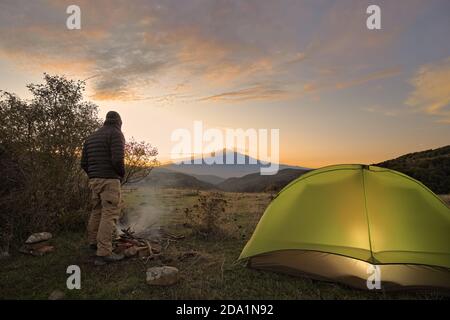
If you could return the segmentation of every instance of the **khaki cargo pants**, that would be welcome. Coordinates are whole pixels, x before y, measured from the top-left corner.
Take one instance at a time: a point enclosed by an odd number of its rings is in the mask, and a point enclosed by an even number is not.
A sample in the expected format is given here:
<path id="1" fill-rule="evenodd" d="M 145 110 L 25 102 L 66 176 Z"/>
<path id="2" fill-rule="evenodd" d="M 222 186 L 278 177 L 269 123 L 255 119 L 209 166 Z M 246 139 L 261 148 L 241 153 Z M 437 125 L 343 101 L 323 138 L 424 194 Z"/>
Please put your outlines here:
<path id="1" fill-rule="evenodd" d="M 93 178 L 89 180 L 89 186 L 92 193 L 92 210 L 88 224 L 88 238 L 89 244 L 97 244 L 97 256 L 107 256 L 112 254 L 112 238 L 116 228 L 116 224 L 120 214 L 121 186 L 119 179 L 107 179 Z"/>

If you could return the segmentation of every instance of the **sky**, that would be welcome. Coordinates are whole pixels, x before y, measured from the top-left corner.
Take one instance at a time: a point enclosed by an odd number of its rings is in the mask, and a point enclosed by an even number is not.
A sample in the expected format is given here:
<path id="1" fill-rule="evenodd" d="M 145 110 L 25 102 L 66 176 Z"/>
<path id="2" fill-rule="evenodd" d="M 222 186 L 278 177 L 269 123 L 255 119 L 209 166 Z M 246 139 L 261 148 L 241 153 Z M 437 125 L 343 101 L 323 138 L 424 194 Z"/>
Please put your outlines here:
<path id="1" fill-rule="evenodd" d="M 110 110 L 118 111 L 123 119 L 123 130 L 127 139 L 144 140 L 159 148 L 161 162 L 169 160 L 174 143 L 171 139 L 172 131 L 181 128 L 193 130 L 194 121 L 202 121 L 205 128 L 279 129 L 280 143 L 280 162 L 287 164 L 314 167 L 340 163 L 375 163 L 408 153 L 448 145 L 450 140 L 450 0 L 351 1 L 347 0 L 257 0 L 115 1 L 0 0 L 0 88 L 29 99 L 25 84 L 41 82 L 44 72 L 63 75 L 75 79 L 87 79 L 86 99 L 99 105 L 101 118 Z M 66 26 L 66 8 L 73 3 L 81 8 L 81 30 L 69 30 Z M 376 3 L 381 9 L 381 30 L 370 30 L 366 27 L 367 7 Z"/>

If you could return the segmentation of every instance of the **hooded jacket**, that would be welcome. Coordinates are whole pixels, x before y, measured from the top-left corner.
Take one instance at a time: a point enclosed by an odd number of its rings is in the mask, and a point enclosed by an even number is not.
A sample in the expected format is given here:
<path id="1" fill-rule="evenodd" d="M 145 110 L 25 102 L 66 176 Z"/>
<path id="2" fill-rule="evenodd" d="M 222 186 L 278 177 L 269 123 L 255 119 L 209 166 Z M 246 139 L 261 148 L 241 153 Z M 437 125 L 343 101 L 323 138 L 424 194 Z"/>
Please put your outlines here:
<path id="1" fill-rule="evenodd" d="M 87 138 L 83 146 L 81 162 L 81 167 L 87 174 L 91 178 L 119 179 L 122 180 L 125 174 L 124 157 L 125 140 L 121 128 L 122 122 L 118 113 L 116 112 L 108 112 L 104 125 Z"/>

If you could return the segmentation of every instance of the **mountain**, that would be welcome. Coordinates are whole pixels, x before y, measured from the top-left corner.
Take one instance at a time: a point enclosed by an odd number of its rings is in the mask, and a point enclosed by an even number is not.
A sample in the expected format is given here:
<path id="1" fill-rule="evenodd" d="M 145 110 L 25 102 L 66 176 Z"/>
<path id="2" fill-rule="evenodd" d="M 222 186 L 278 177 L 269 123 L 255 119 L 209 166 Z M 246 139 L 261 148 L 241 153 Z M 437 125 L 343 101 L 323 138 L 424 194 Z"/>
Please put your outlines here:
<path id="1" fill-rule="evenodd" d="M 407 154 L 394 159 L 388 160 L 375 165 L 395 170 L 404 173 L 420 181 L 428 187 L 434 192 L 438 194 L 446 194 L 450 193 L 450 145 L 439 148 Z"/>
<path id="2" fill-rule="evenodd" d="M 276 192 L 280 190 L 286 185 L 303 174 L 309 171 L 308 169 L 294 169 L 289 168 L 280 170 L 277 174 L 269 176 L 267 175 L 260 175 L 260 173 L 255 173 L 236 178 L 230 178 L 217 185 L 218 188 L 225 191 L 236 192 L 255 192 L 274 191 Z"/>
<path id="3" fill-rule="evenodd" d="M 192 176 L 198 179 L 198 180 L 206 182 L 212 184 L 212 185 L 216 185 L 226 180 L 225 178 L 222 178 L 215 175 L 201 175 L 193 174 Z"/>
<path id="4" fill-rule="evenodd" d="M 247 164 L 219 164 L 207 165 L 204 160 L 202 164 L 185 164 L 179 165 L 171 164 L 153 169 L 150 175 L 142 182 L 158 187 L 185 188 L 205 190 L 210 189 L 216 189 L 233 192 L 251 192 L 278 191 L 293 180 L 311 169 L 281 165 L 278 173 L 274 175 L 260 175 L 261 164 L 248 164 L 250 157 L 234 152 L 233 157 L 241 156 L 245 158 Z M 395 170 L 406 174 L 422 182 L 437 194 L 450 194 L 450 145 L 441 148 L 412 153 L 379 163 L 374 165 Z"/>
<path id="5" fill-rule="evenodd" d="M 150 185 L 151 186 L 163 188 L 178 188 L 195 189 L 204 190 L 215 189 L 215 186 L 209 183 L 200 180 L 192 176 L 183 173 L 177 172 L 172 171 L 164 168 L 154 168 L 151 172 L 140 184 Z"/>
<path id="6" fill-rule="evenodd" d="M 268 165 L 264 165 L 258 160 L 238 152 L 223 150 L 222 160 L 223 164 L 207 164 L 213 162 L 214 157 L 209 157 L 197 160 L 202 162 L 198 164 L 192 163 L 187 163 L 179 164 L 168 164 L 162 167 L 172 170 L 180 172 L 201 178 L 201 176 L 215 176 L 224 179 L 235 177 L 241 177 L 250 174 L 255 173 L 259 174 L 262 167 L 268 167 Z M 306 168 L 279 164 L 279 171 L 287 168 L 300 169 L 308 169 Z M 232 164 L 227 164 L 226 158 L 233 159 Z M 237 159 L 241 159 L 246 164 L 237 164 Z"/>

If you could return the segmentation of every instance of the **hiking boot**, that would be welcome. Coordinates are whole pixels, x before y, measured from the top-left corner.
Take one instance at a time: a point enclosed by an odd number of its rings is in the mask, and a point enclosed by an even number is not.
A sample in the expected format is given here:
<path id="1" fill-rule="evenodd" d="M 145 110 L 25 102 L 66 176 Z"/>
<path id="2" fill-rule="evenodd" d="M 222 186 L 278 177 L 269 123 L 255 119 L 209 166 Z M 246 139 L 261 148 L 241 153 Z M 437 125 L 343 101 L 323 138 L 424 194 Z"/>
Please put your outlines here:
<path id="1" fill-rule="evenodd" d="M 94 262 L 95 265 L 99 266 L 114 262 L 120 261 L 120 260 L 124 259 L 124 255 L 120 254 L 112 253 L 111 255 L 107 256 L 97 256 Z"/>

